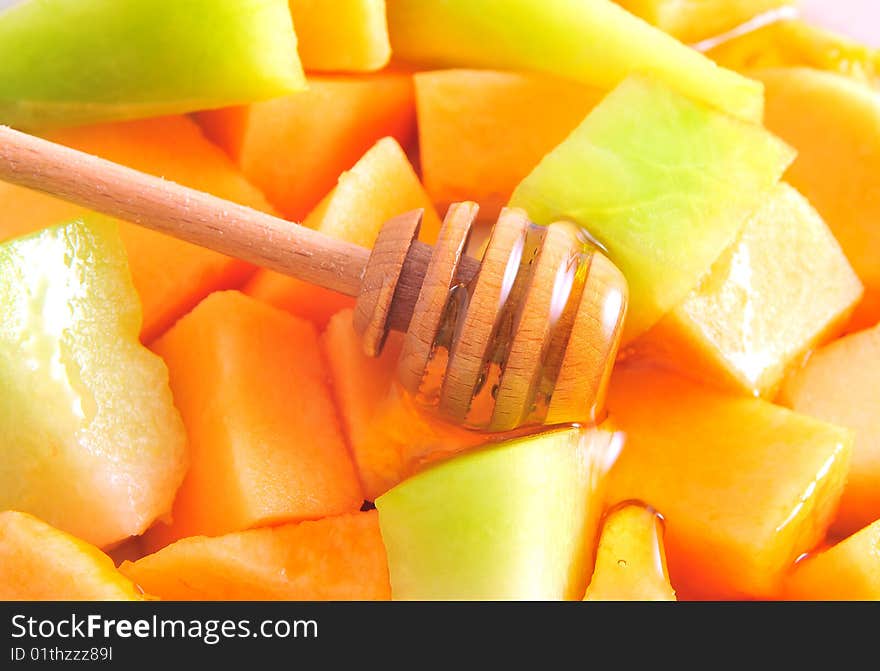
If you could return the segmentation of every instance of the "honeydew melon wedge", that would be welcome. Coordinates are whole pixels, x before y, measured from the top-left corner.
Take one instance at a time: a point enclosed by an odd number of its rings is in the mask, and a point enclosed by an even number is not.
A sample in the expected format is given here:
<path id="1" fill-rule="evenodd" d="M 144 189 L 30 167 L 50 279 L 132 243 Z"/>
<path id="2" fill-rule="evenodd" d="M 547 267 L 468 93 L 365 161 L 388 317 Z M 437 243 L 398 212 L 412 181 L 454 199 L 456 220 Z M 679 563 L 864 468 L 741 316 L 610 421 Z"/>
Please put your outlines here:
<path id="1" fill-rule="evenodd" d="M 144 532 L 157 517 L 167 514 L 186 470 L 186 437 L 181 418 L 172 401 L 165 364 L 139 343 L 140 307 L 131 279 L 123 246 L 114 222 L 98 219 L 86 223 L 79 221 L 49 229 L 0 245 L 0 423 L 0 509 L 27 512 L 80 539 L 102 547 Z"/>
<path id="2" fill-rule="evenodd" d="M 759 206 L 794 158 L 794 151 L 760 126 L 740 121 L 689 99 L 659 81 L 634 74 L 608 95 L 562 143 L 552 150 L 516 188 L 509 204 L 524 208 L 536 223 L 547 224 L 556 220 L 570 220 L 586 228 L 605 247 L 630 284 L 630 303 L 623 341 L 629 342 L 652 326 L 694 288 L 725 249 L 735 242 L 749 215 Z"/>
<path id="3" fill-rule="evenodd" d="M 59 0 L 29 0 L 0 13 L 0 123 L 31 129 L 180 113 L 271 98 L 304 89 L 305 85 L 287 0 Z"/>
<path id="4" fill-rule="evenodd" d="M 747 120 L 760 121 L 763 107 L 762 87 L 759 83 L 718 66 L 701 54 L 607 0 L 387 0 L 387 11 L 392 50 L 396 58 L 430 68 L 457 67 L 542 71 L 608 90 L 634 72 L 650 74 L 700 101 Z"/>
<path id="5" fill-rule="evenodd" d="M 400 484 L 376 499 L 381 531 L 387 551 L 393 600 L 540 600 L 581 599 L 590 571 L 603 491 L 602 476 L 617 447 L 616 434 L 607 430 L 573 428 L 546 432 L 470 452 L 432 467 Z"/>

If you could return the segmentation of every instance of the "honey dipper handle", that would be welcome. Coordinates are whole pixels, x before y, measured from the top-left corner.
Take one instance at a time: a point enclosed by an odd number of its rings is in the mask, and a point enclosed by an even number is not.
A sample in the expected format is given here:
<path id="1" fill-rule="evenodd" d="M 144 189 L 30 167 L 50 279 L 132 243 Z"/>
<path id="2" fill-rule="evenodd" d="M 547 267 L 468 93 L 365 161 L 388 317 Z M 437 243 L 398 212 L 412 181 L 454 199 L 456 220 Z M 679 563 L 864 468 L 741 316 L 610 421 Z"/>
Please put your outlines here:
<path id="1" fill-rule="evenodd" d="M 114 163 L 0 125 L 0 180 L 44 192 L 98 212 L 134 223 L 305 281 L 352 296 L 358 296 L 370 252 L 365 248 L 330 237 L 291 222 Z"/>

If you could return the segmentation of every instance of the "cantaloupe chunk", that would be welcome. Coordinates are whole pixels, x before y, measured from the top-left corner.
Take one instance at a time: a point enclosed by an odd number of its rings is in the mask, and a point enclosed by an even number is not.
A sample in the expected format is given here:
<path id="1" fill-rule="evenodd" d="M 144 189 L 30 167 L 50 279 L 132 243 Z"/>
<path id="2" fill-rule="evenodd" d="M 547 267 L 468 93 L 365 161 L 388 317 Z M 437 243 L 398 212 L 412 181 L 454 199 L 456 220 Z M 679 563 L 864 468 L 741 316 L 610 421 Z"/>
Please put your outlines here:
<path id="1" fill-rule="evenodd" d="M 231 108 L 197 114 L 197 118 L 210 138 L 222 146 L 237 162 L 248 179 L 265 193 L 271 203 L 289 218 L 300 221 L 332 189 L 341 173 L 350 168 L 379 138 L 393 136 L 406 147 L 415 137 L 415 109 L 412 76 L 390 71 L 368 76 L 313 76 L 308 79 L 308 91 L 242 108 Z"/>
<path id="2" fill-rule="evenodd" d="M 789 376 L 781 392 L 779 401 L 799 412 L 854 429 L 856 433 L 856 441 L 847 481 L 834 529 L 838 535 L 849 534 L 880 518 L 880 325 L 840 339 L 813 353 L 805 367 Z"/>
<path id="3" fill-rule="evenodd" d="M 321 338 L 332 376 L 334 393 L 367 500 L 374 499 L 431 461 L 486 442 L 491 439 L 490 435 L 465 430 L 431 418 L 417 409 L 409 395 L 401 391 L 394 381 L 401 340 L 398 333 L 391 333 L 381 356 L 377 358 L 367 357 L 352 324 L 352 310 L 345 310 L 333 316 Z"/>
<path id="4" fill-rule="evenodd" d="M 608 400 L 609 416 L 627 437 L 622 454 L 610 472 L 609 501 L 637 499 L 663 512 L 666 523 L 666 547 L 671 578 L 680 596 L 724 599 L 742 597 L 770 598 L 779 594 L 785 572 L 799 555 L 813 548 L 826 534 L 840 499 L 852 451 L 853 432 L 762 401 L 720 393 L 669 373 L 640 366 L 618 368 L 613 374 Z"/>
<path id="5" fill-rule="evenodd" d="M 784 6 L 793 4 L 793 0 L 700 0 L 692 1 L 672 0 L 614 0 L 626 9 L 684 42 L 694 42 L 721 34 L 738 26 L 764 12 Z"/>
<path id="6" fill-rule="evenodd" d="M 403 150 L 394 138 L 387 137 L 378 141 L 351 169 L 340 176 L 337 185 L 307 217 L 303 224 L 331 236 L 371 248 L 382 226 L 388 219 L 410 210 L 423 209 L 424 213 L 419 239 L 430 244 L 435 241 L 440 225 L 440 220 Z M 259 270 L 244 289 L 245 293 L 314 322 L 322 329 L 331 316 L 342 309 L 354 306 L 354 299 L 269 270 Z"/>
<path id="7" fill-rule="evenodd" d="M 169 368 L 171 387 L 189 436 L 191 466 L 173 504 L 171 524 L 157 523 L 147 534 L 148 547 L 154 550 L 182 537 L 194 535 L 217 535 L 262 525 L 316 518 L 360 509 L 363 499 L 355 471 L 344 442 L 328 388 L 316 332 L 313 325 L 235 291 L 213 293 L 154 344 L 154 350 L 164 358 Z"/>
<path id="8" fill-rule="evenodd" d="M 258 300 L 284 310 L 297 317 L 310 321 L 319 329 L 325 328 L 330 318 L 339 311 L 354 308 L 355 299 L 344 294 L 272 271 L 261 269 L 243 289 L 243 292 Z"/>
<path id="9" fill-rule="evenodd" d="M 58 131 L 48 136 L 52 140 L 264 211 L 271 211 L 270 206 L 260 192 L 245 180 L 226 156 L 203 137 L 196 125 L 187 118 L 176 116 L 121 123 L 83 127 Z M 120 222 L 120 233 L 127 250 L 133 279 L 143 306 L 142 341 L 151 341 L 213 290 L 237 287 L 247 279 L 253 270 L 248 264 L 140 227 L 126 222 Z M 0 182 L 0 239 L 9 238 L 82 215 L 85 210 L 55 198 Z"/>
<path id="10" fill-rule="evenodd" d="M 386 556 L 375 511 L 353 513 L 214 537 L 197 536 L 183 539 L 135 562 L 124 562 L 119 569 L 148 593 L 167 600 L 384 600 L 391 598 Z"/>
<path id="11" fill-rule="evenodd" d="M 143 594 L 124 576 L 118 572 L 111 558 L 94 546 L 54 527 L 29 514 L 15 511 L 0 512 L 0 600 L 18 601 L 115 600 L 141 600 Z"/>
<path id="12" fill-rule="evenodd" d="M 311 71 L 374 71 L 386 66 L 391 55 L 386 19 L 385 0 L 300 0 L 290 0 L 290 9 L 298 39 L 297 50 L 304 67 Z"/>
<path id="13" fill-rule="evenodd" d="M 880 519 L 833 546 L 806 557 L 799 561 L 785 583 L 784 598 L 790 600 L 827 601 L 880 601 Z"/>
<path id="14" fill-rule="evenodd" d="M 639 341 L 637 347 L 646 355 L 687 375 L 749 394 L 773 398 L 784 375 L 811 348 L 841 332 L 864 290 L 831 232 L 816 211 L 803 196 L 787 184 L 779 184 L 746 223 L 738 241 L 725 252 L 698 286 Z"/>
<path id="15" fill-rule="evenodd" d="M 850 331 L 874 325 L 880 318 L 880 221 L 880 138 L 880 95 L 870 87 L 837 74 L 802 68 L 780 68 L 757 71 L 752 74 L 766 84 L 766 125 L 798 150 L 798 156 L 787 172 L 786 179 L 810 200 L 830 227 L 866 288 L 865 297 L 854 314 Z"/>
<path id="16" fill-rule="evenodd" d="M 609 511 L 602 525 L 593 574 L 584 597 L 584 601 L 676 601 L 675 592 L 669 581 L 663 542 L 663 522 L 658 513 L 649 507 L 634 502 L 623 504 Z"/>
<path id="17" fill-rule="evenodd" d="M 479 203 L 481 218 L 493 219 L 508 201 L 514 189 L 550 150 L 565 139 L 605 94 L 604 90 L 545 75 L 485 70 L 439 70 L 414 74 L 421 167 L 426 189 L 442 211 L 455 201 L 471 200 Z"/>
<path id="18" fill-rule="evenodd" d="M 880 83 L 880 50 L 852 41 L 848 38 L 798 19 L 792 19 L 772 22 L 757 29 L 736 35 L 712 45 L 705 53 L 722 66 L 741 71 L 747 71 L 760 68 L 793 67 L 801 66 L 838 73 L 866 83 Z"/>

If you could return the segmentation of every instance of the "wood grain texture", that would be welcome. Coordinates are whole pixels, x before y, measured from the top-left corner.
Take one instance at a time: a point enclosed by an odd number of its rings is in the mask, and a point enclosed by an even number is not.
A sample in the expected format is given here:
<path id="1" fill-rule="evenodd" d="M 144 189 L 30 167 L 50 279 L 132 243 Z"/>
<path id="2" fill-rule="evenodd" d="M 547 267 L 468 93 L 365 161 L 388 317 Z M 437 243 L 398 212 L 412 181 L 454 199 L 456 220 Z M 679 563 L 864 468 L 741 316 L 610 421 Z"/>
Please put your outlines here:
<path id="1" fill-rule="evenodd" d="M 359 295 L 362 277 L 370 250 L 319 233 L 299 225 L 121 165 L 4 127 L 0 125 L 0 179 L 61 198 L 106 215 L 125 220 L 246 261 L 352 296 Z"/>
<path id="2" fill-rule="evenodd" d="M 426 271 L 414 312 L 415 316 L 411 321 L 405 337 L 398 363 L 398 379 L 406 390 L 413 394 L 417 393 L 426 367 L 431 356 L 436 336 L 446 309 L 450 290 L 456 280 L 457 271 L 464 254 L 470 231 L 479 209 L 475 203 L 465 202 L 451 205 L 444 220 L 429 264 Z"/>
<path id="3" fill-rule="evenodd" d="M 282 219 L 66 147 L 0 126 L 0 178 L 222 253 L 357 298 L 354 323 L 368 355 L 378 356 L 390 329 L 407 333 L 397 376 L 411 393 L 418 393 L 453 285 L 467 286 L 468 302 L 455 328 L 439 392 L 439 411 L 446 419 L 485 430 L 514 429 L 526 421 L 535 402 L 536 380 L 547 378 L 548 356 L 555 362 L 544 396 L 550 396 L 546 422 L 586 422 L 597 418 L 621 334 L 626 301 L 626 281 L 611 261 L 595 251 L 584 287 L 575 311 L 562 310 L 570 294 L 558 295 L 561 275 L 566 275 L 584 247 L 569 223 L 536 228 L 521 209 L 503 209 L 480 262 L 464 253 L 478 207 L 474 202 L 452 205 L 436 248 L 416 241 L 423 211 L 416 210 L 398 215 L 384 225 L 372 251 Z"/>
<path id="4" fill-rule="evenodd" d="M 503 309 L 519 268 L 526 233 L 530 223 L 523 210 L 509 208 L 503 210 L 494 228 L 477 277 L 460 331 L 452 349 L 441 394 L 441 405 L 448 416 L 458 422 L 464 422 L 479 383 L 499 314 Z"/>
<path id="5" fill-rule="evenodd" d="M 570 260 L 580 246 L 567 227 L 551 224 L 536 259 L 532 277 L 525 292 L 497 393 L 491 427 L 492 431 L 505 431 L 515 429 L 529 415 L 534 390 L 544 365 L 545 353 L 553 331 L 568 297 L 557 295 L 565 287 L 559 287 L 564 280 L 560 275 L 570 264 Z M 562 306 L 553 305 L 562 302 Z"/>
<path id="6" fill-rule="evenodd" d="M 368 356 L 375 357 L 381 353 L 389 330 L 389 316 L 401 274 L 403 270 L 408 252 L 418 235 L 423 213 L 421 209 L 395 216 L 386 222 L 380 231 L 369 259 L 356 305 L 353 321 L 355 328 L 361 337 L 364 351 Z"/>

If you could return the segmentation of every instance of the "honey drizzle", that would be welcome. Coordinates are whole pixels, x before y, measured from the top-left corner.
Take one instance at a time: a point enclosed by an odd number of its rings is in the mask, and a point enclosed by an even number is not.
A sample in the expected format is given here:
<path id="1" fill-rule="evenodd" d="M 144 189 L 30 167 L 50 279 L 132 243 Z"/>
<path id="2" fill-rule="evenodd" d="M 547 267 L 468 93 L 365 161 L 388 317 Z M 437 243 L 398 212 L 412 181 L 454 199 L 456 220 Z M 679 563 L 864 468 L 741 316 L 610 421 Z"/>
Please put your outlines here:
<path id="1" fill-rule="evenodd" d="M 547 417 L 554 389 L 562 368 L 566 344 L 571 334 L 586 284 L 596 243 L 586 231 L 571 224 L 572 230 L 581 247 L 561 264 L 556 276 L 549 318 L 551 324 L 550 335 L 543 344 L 539 371 L 530 387 L 525 413 L 520 425 L 524 427 L 542 425 Z M 522 315 L 523 299 L 532 279 L 537 259 L 546 235 L 546 228 L 532 225 L 527 230 L 521 245 L 514 249 L 511 261 L 516 272 L 508 276 L 500 298 L 501 306 L 493 328 L 480 377 L 475 389 L 464 424 L 469 429 L 486 430 L 491 426 L 497 392 L 504 373 L 504 366 Z M 443 313 L 415 399 L 418 405 L 430 411 L 438 410 L 452 345 L 459 336 L 476 282 L 475 278 L 467 283 L 457 283 L 450 287 Z M 598 418 L 584 417 L 571 420 L 592 423 Z"/>
<path id="2" fill-rule="evenodd" d="M 532 225 L 527 228 L 522 244 L 519 264 L 509 290 L 502 298 L 501 308 L 491 334 L 489 347 L 464 425 L 469 428 L 484 428 L 490 426 L 494 412 L 496 395 L 504 372 L 504 364 L 507 360 L 516 330 L 519 324 L 524 297 L 534 273 L 535 263 L 546 236 L 546 229 Z"/>
<path id="3" fill-rule="evenodd" d="M 561 372 L 566 349 L 566 344 L 574 327 L 593 256 L 592 251 L 585 247 L 583 251 L 574 254 L 567 260 L 565 280 L 571 280 L 566 290 L 565 305 L 551 331 L 550 336 L 544 344 L 541 354 L 542 364 L 537 379 L 533 382 L 529 410 L 522 422 L 527 425 L 534 424 L 543 424 L 548 414 L 555 386 Z M 594 417 L 584 417 L 576 419 L 593 422 Z M 557 286 L 561 278 L 557 276 Z"/>

